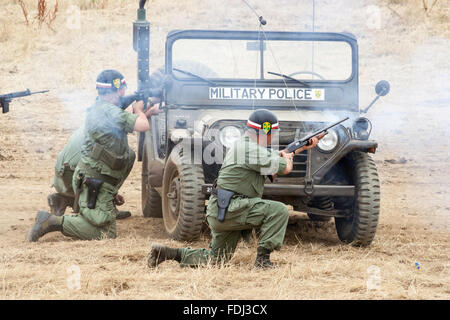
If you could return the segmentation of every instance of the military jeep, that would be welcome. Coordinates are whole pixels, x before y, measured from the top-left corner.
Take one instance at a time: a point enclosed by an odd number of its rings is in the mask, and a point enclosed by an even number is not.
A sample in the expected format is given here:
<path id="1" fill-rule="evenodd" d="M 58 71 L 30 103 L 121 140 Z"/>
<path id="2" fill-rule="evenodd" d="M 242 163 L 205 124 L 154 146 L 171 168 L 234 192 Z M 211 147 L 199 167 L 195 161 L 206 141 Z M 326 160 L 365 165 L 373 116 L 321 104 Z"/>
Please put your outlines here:
<path id="1" fill-rule="evenodd" d="M 165 66 L 152 75 L 152 79 L 165 77 L 169 79 L 163 97 L 164 113 L 151 117 L 151 129 L 140 138 L 139 158 L 142 162 L 142 210 L 145 217 L 162 217 L 166 231 L 173 238 L 179 240 L 191 240 L 199 237 L 205 218 L 205 208 L 214 182 L 218 175 L 224 155 L 233 142 L 245 133 L 247 119 L 252 111 L 259 108 L 269 109 L 277 115 L 280 127 L 279 143 L 270 147 L 284 149 L 287 144 L 346 116 L 351 118 L 329 131 L 316 147 L 294 156 L 294 168 L 290 174 L 277 177 L 272 183 L 267 179 L 264 194 L 265 198 L 281 201 L 299 211 L 305 212 L 313 221 L 326 221 L 334 217 L 338 237 L 342 242 L 365 246 L 372 242 L 377 228 L 380 206 L 380 188 L 376 165 L 368 153 L 374 153 L 378 143 L 369 139 L 371 124 L 369 120 L 360 116 L 358 88 L 358 47 L 356 37 L 348 33 L 313 32 L 277 32 L 210 30 L 175 30 L 167 35 L 165 47 Z M 139 33 L 145 23 L 141 8 L 140 19 L 135 24 L 135 49 L 140 53 L 149 39 Z M 142 66 L 146 52 L 139 59 L 140 85 L 145 86 L 148 81 L 148 65 Z M 389 83 L 382 81 L 376 86 L 377 98 L 389 92 Z"/>

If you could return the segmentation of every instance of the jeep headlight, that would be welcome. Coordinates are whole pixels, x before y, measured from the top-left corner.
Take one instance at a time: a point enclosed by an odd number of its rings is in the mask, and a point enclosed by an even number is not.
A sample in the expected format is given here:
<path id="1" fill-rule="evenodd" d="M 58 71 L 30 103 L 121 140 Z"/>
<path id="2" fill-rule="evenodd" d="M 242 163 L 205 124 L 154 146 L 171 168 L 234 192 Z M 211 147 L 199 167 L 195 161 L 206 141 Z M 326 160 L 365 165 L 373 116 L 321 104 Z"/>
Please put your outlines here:
<path id="1" fill-rule="evenodd" d="M 317 146 L 321 151 L 326 152 L 330 152 L 334 150 L 338 144 L 339 140 L 338 136 L 336 132 L 336 131 L 330 129 L 326 135 L 320 140 Z"/>
<path id="2" fill-rule="evenodd" d="M 219 142 L 227 148 L 231 147 L 234 142 L 242 136 L 241 130 L 238 128 L 234 126 L 225 126 L 220 130 L 219 137 Z"/>

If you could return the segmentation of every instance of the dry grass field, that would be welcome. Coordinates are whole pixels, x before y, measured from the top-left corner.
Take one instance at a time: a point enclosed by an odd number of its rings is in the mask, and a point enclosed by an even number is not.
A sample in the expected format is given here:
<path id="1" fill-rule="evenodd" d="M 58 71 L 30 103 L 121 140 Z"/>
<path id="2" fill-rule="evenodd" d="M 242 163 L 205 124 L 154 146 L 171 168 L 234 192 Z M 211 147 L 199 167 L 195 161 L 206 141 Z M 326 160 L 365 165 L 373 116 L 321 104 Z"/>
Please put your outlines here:
<path id="1" fill-rule="evenodd" d="M 132 218 L 117 221 L 118 238 L 114 240 L 74 241 L 56 233 L 46 235 L 37 243 L 25 242 L 25 233 L 32 226 L 37 209 L 47 209 L 46 195 L 52 192 L 50 186 L 56 157 L 73 131 L 83 122 L 85 110 L 95 98 L 95 77 L 104 68 L 115 68 L 124 73 L 131 89 L 136 87 L 136 55 L 132 49 L 132 23 L 135 19 L 138 1 L 86 0 L 59 1 L 55 19 L 48 24 L 35 21 L 37 1 L 23 0 L 28 10 L 28 26 L 18 0 L 2 0 L 0 4 L 0 92 L 50 89 L 50 93 L 14 100 L 9 114 L 0 114 L 0 299 L 450 299 L 450 199 L 448 195 L 450 183 L 449 157 L 450 115 L 450 10 L 448 1 L 426 1 L 427 11 L 421 1 L 378 0 L 352 1 L 316 0 L 315 31 L 351 31 L 358 37 L 360 58 L 360 103 L 363 108 L 374 98 L 374 84 L 382 78 L 391 82 L 391 93 L 379 101 L 367 115 L 373 122 L 372 138 L 378 140 L 379 148 L 374 156 L 381 180 L 381 214 L 375 241 L 367 248 L 358 248 L 341 244 L 334 229 L 334 222 L 312 223 L 304 213 L 293 211 L 283 248 L 271 256 L 278 266 L 275 270 L 255 271 L 252 266 L 256 253 L 256 238 L 249 244 L 241 243 L 229 266 L 180 269 L 175 262 L 164 263 L 154 270 L 147 269 L 146 259 L 151 243 L 155 241 L 174 246 L 207 247 L 210 238 L 207 229 L 198 241 L 187 243 L 174 242 L 165 234 L 162 219 L 143 218 L 141 211 L 141 163 L 137 162 L 121 193 L 126 197 L 125 208 L 133 212 Z M 254 14 L 239 0 L 185 0 L 171 1 L 155 0 L 150 2 L 151 40 L 151 70 L 163 65 L 165 35 L 172 29 L 191 28 L 254 30 L 258 27 Z M 258 1 L 256 8 L 268 22 L 266 30 L 310 31 L 312 6 L 309 0 Z M 80 288 L 73 287 L 74 267 L 80 269 Z M 130 146 L 137 146 L 137 135 L 129 135 Z M 55 1 L 49 0 L 48 8 L 53 13 Z M 379 279 L 374 289 L 370 291 L 374 280 Z M 81 9 L 78 16 L 72 5 Z"/>

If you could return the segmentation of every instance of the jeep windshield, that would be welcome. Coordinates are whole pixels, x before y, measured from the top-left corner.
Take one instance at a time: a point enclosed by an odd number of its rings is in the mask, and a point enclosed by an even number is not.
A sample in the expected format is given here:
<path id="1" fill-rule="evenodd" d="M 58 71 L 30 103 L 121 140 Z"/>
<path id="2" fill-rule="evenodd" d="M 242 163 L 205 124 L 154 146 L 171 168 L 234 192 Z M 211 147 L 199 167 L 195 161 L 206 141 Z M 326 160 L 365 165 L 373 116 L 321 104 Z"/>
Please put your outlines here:
<path id="1" fill-rule="evenodd" d="M 167 35 L 165 53 L 165 73 L 171 75 L 173 80 L 171 88 L 166 93 L 166 103 L 176 106 L 199 108 L 249 108 L 259 107 L 284 109 L 296 107 L 358 110 L 358 50 L 356 38 L 348 33 L 274 32 L 215 30 L 176 30 Z"/>
<path id="2" fill-rule="evenodd" d="M 352 75 L 352 48 L 347 41 L 321 40 L 277 39 L 273 37 L 266 39 L 265 34 L 259 33 L 260 39 L 249 39 L 219 38 L 196 39 L 188 38 L 181 38 L 173 42 L 171 60 L 174 68 L 181 64 L 184 70 L 206 79 L 244 79 L 275 80 L 292 83 L 293 80 L 278 75 L 282 74 L 300 80 L 322 80 L 343 81 L 348 80 Z M 182 61 L 193 61 L 206 66 L 202 71 L 194 68 L 190 70 Z M 192 79 L 191 75 L 174 72 L 174 76 L 178 79 Z"/>

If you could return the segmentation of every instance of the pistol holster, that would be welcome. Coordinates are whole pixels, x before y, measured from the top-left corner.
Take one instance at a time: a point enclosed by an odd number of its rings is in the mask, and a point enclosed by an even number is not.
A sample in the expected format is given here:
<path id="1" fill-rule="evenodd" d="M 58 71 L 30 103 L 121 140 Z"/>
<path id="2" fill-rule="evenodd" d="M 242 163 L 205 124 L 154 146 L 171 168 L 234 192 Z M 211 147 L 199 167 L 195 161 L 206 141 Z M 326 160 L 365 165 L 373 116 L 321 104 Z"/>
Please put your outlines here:
<path id="1" fill-rule="evenodd" d="M 103 183 L 103 181 L 99 179 L 91 178 L 86 178 L 85 183 L 87 185 L 88 189 L 88 203 L 87 205 L 89 209 L 95 209 L 97 198 L 100 188 Z"/>
<path id="2" fill-rule="evenodd" d="M 222 189 L 216 189 L 217 193 L 218 209 L 218 221 L 223 222 L 225 219 L 226 212 L 228 207 L 230 203 L 231 198 L 235 195 L 235 193 L 231 191 Z"/>

